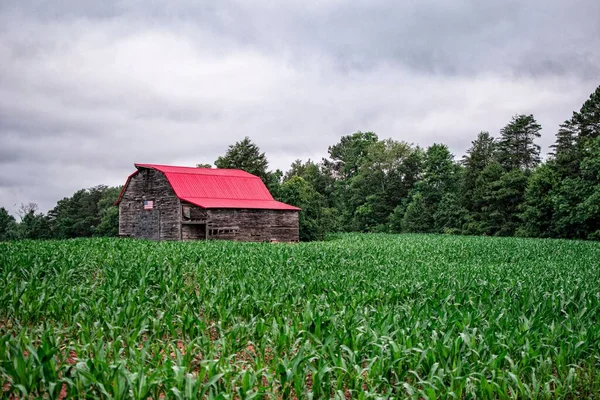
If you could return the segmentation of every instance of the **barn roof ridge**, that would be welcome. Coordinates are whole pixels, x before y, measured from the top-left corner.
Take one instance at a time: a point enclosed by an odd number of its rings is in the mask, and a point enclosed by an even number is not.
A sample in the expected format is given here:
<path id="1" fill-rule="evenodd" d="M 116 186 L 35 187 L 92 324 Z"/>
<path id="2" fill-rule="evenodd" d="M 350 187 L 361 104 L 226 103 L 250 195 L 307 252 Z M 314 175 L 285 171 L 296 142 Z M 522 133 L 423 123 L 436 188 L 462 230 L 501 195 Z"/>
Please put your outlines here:
<path id="1" fill-rule="evenodd" d="M 175 174 L 203 174 L 203 172 L 208 172 L 203 175 L 219 176 L 227 176 L 243 178 L 261 178 L 241 169 L 225 168 L 206 168 L 182 166 L 158 164 L 135 163 L 134 167 L 149 168 L 156 169 L 162 172 L 166 169 L 169 169 L 168 173 Z M 225 174 L 232 171 L 232 175 Z"/>
<path id="2" fill-rule="evenodd" d="M 229 177 L 241 179 L 261 179 L 260 177 L 253 175 L 249 176 L 239 175 L 231 174 L 233 175 L 221 174 L 195 174 L 198 175 L 202 175 L 218 177 Z M 189 175 L 188 173 L 181 171 L 182 172 L 172 171 L 167 172 L 170 174 L 178 174 Z M 240 170 L 238 170 L 244 172 L 246 171 Z M 218 169 L 221 170 L 222 172 L 222 169 Z"/>
<path id="3" fill-rule="evenodd" d="M 185 196 L 185 198 L 204 199 L 204 198 L 218 200 L 229 200 L 232 198 L 226 197 L 213 197 L 191 196 Z M 251 201 L 272 201 L 275 199 L 254 199 Z"/>

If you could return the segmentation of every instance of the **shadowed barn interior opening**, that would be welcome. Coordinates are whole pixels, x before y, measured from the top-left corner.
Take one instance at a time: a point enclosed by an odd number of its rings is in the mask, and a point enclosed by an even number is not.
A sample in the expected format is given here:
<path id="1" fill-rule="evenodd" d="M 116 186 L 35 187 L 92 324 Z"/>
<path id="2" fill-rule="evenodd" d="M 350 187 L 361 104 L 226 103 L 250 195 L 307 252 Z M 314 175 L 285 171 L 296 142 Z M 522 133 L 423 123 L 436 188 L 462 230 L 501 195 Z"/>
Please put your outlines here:
<path id="1" fill-rule="evenodd" d="M 299 208 L 274 200 L 262 180 L 258 177 L 242 170 L 183 167 L 151 164 L 135 164 L 136 171 L 128 177 L 116 203 L 119 207 L 119 236 L 158 240 L 197 240 L 220 239 L 240 241 L 297 242 L 299 238 Z"/>

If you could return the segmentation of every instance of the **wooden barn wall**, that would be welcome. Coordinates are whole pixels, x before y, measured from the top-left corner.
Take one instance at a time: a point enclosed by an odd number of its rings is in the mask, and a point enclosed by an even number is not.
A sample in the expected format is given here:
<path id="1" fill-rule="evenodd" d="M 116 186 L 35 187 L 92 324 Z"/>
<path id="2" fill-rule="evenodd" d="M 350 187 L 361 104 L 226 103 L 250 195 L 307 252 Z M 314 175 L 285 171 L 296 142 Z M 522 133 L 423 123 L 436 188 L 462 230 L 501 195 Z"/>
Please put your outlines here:
<path id="1" fill-rule="evenodd" d="M 270 210 L 230 209 L 215 209 L 205 210 L 183 203 L 190 208 L 192 219 L 206 219 L 209 232 L 208 239 L 217 239 L 243 241 L 254 241 L 258 242 L 267 241 L 294 242 L 299 241 L 299 232 L 298 211 Z M 182 227 L 182 240 L 205 239 L 205 225 L 184 225 Z"/>
<path id="2" fill-rule="evenodd" d="M 225 233 L 212 236 L 209 238 L 216 239 L 229 239 L 241 241 L 271 241 L 294 242 L 299 240 L 298 211 L 270 210 L 253 210 L 243 209 L 239 210 L 227 209 L 215 209 L 213 210 L 208 210 L 208 215 L 209 227 L 238 227 L 239 231 L 234 235 Z"/>
<path id="3" fill-rule="evenodd" d="M 124 193 L 119 206 L 120 211 L 119 220 L 119 235 L 158 240 L 178 240 L 180 236 L 181 220 L 180 201 L 176 196 L 164 174 L 158 171 L 150 169 L 141 169 L 139 173 L 132 177 Z M 154 201 L 153 210 L 144 210 L 144 200 Z"/>

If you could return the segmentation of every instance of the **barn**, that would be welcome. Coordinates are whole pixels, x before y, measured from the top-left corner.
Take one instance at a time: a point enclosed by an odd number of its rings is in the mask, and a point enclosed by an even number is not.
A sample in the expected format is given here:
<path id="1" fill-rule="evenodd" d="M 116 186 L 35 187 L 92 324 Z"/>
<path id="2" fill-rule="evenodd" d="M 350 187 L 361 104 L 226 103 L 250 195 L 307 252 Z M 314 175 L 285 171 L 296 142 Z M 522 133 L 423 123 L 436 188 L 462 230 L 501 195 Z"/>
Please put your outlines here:
<path id="1" fill-rule="evenodd" d="M 119 207 L 119 236 L 159 240 L 203 240 L 218 239 L 261 242 L 265 241 L 294 242 L 299 241 L 299 208 L 275 200 L 259 177 L 241 170 L 200 168 L 147 164 L 135 164 L 136 171 L 128 177 L 116 203 Z"/>

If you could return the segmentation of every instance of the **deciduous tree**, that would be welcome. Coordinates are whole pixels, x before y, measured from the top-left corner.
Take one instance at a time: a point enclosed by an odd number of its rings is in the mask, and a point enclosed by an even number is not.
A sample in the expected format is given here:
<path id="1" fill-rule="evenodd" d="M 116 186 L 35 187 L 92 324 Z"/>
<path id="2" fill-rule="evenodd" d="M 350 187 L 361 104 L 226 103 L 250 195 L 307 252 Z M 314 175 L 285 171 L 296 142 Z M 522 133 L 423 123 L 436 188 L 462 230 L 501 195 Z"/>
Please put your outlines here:
<path id="1" fill-rule="evenodd" d="M 268 171 L 268 162 L 265 153 L 261 152 L 258 146 L 251 141 L 249 137 L 245 138 L 229 147 L 224 156 L 219 156 L 214 163 L 217 168 L 230 169 L 240 169 L 257 176 L 261 178 L 263 182 L 268 183 L 270 179 Z"/>
<path id="2" fill-rule="evenodd" d="M 0 207 L 0 241 L 4 241 L 16 238 L 17 234 L 17 224 L 15 219 L 4 207 Z"/>
<path id="3" fill-rule="evenodd" d="M 312 186 L 301 177 L 296 176 L 282 183 L 279 193 L 279 198 L 284 202 L 301 208 L 302 210 L 299 215 L 300 237 L 301 241 L 322 240 L 328 230 L 326 222 L 323 218 L 323 198 Z"/>

